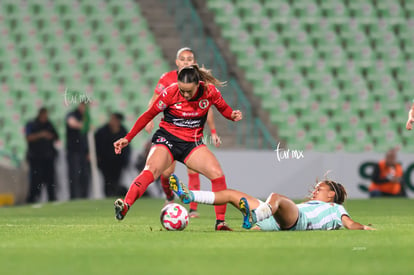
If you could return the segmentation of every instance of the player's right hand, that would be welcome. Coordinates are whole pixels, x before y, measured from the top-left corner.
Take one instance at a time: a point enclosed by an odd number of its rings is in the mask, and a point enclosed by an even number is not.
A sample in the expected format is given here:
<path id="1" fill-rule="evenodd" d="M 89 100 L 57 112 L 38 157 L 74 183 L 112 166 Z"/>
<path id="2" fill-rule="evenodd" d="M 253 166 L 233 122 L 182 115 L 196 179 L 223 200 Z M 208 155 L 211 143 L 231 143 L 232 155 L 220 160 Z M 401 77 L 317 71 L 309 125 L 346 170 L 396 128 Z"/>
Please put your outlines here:
<path id="1" fill-rule="evenodd" d="M 408 119 L 407 123 L 406 124 L 406 128 L 407 130 L 411 130 L 412 128 L 412 124 L 414 121 L 412 119 Z"/>
<path id="2" fill-rule="evenodd" d="M 212 132 L 211 136 L 214 146 L 218 148 L 219 146 L 220 148 L 221 142 L 222 144 L 220 137 L 215 133 L 213 134 Z"/>
<path id="3" fill-rule="evenodd" d="M 125 138 L 121 138 L 116 141 L 115 141 L 113 145 L 114 145 L 115 154 L 121 154 L 123 148 L 127 146 L 128 146 L 129 143 L 127 139 Z"/>

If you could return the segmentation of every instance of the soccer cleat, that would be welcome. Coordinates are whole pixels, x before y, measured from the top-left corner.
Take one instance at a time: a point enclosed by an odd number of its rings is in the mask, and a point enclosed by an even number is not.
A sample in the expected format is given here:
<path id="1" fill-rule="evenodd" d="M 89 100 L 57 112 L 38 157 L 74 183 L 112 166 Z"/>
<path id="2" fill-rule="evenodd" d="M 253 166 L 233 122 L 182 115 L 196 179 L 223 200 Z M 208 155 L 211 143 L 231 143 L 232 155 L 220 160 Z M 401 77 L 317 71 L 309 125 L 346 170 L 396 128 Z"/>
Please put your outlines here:
<path id="1" fill-rule="evenodd" d="M 250 209 L 248 202 L 246 198 L 242 197 L 239 202 L 239 208 L 243 216 L 243 222 L 242 227 L 246 229 L 250 229 L 256 222 L 257 221 L 256 216 L 253 209 L 251 212 Z"/>
<path id="2" fill-rule="evenodd" d="M 199 218 L 200 216 L 198 212 L 196 211 L 192 211 L 190 210 L 189 214 L 189 218 Z"/>
<path id="3" fill-rule="evenodd" d="M 115 210 L 115 218 L 118 220 L 123 220 L 128 211 L 130 207 L 125 201 L 121 199 L 117 199 L 114 204 Z"/>
<path id="4" fill-rule="evenodd" d="M 218 231 L 233 231 L 228 225 L 226 222 L 222 221 L 223 222 L 216 223 L 215 230 Z"/>
<path id="5" fill-rule="evenodd" d="M 180 198 L 183 203 L 188 204 L 193 201 L 194 197 L 193 193 L 181 182 L 175 174 L 172 174 L 169 179 L 170 189 Z"/>

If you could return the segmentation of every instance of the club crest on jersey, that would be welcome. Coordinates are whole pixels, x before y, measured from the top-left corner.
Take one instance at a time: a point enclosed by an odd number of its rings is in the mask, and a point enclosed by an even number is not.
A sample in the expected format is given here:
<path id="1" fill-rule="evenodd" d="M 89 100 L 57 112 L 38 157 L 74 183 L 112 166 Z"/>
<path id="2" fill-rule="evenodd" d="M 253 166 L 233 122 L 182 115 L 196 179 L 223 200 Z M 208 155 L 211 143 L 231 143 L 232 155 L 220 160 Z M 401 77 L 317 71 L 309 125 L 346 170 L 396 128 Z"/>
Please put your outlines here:
<path id="1" fill-rule="evenodd" d="M 204 99 L 199 102 L 199 107 L 202 109 L 204 109 L 208 107 L 209 105 L 209 101 L 206 99 Z"/>
<path id="2" fill-rule="evenodd" d="M 175 104 L 174 105 L 176 109 L 180 109 L 183 107 L 181 105 L 182 103 L 183 102 L 179 102 Z"/>
<path id="3" fill-rule="evenodd" d="M 164 102 L 160 100 L 158 103 L 158 108 L 161 110 L 165 110 L 167 106 Z"/>
<path id="4" fill-rule="evenodd" d="M 165 88 L 163 84 L 158 84 L 156 90 L 157 88 L 157 90 L 159 93 L 163 91 Z"/>

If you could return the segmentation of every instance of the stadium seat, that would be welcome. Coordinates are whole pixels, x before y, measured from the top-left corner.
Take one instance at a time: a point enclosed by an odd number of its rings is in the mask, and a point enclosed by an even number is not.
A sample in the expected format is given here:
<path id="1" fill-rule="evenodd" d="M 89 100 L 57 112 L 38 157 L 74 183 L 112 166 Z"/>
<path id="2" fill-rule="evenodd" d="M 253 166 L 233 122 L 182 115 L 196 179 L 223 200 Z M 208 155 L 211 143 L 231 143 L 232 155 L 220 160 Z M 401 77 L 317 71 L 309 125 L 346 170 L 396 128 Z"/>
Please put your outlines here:
<path id="1" fill-rule="evenodd" d="M 238 65 L 244 70 L 248 80 L 253 84 L 255 94 L 261 98 L 263 107 L 269 111 L 271 121 L 278 127 L 283 127 L 282 134 L 286 139 L 288 134 L 292 135 L 289 140 L 293 144 L 297 138 L 295 133 L 284 128 L 287 118 L 293 114 L 305 124 L 296 125 L 311 133 L 302 136 L 315 144 L 314 149 L 335 150 L 342 147 L 346 151 L 371 151 L 375 146 L 382 147 L 386 140 L 377 138 L 373 139 L 377 133 L 372 130 L 372 126 L 383 127 L 376 116 L 377 112 L 388 116 L 390 128 L 401 118 L 401 102 L 410 101 L 412 96 L 414 65 L 412 58 L 414 54 L 414 42 L 410 29 L 414 21 L 407 16 L 409 10 L 414 8 L 410 1 L 401 2 L 395 1 L 347 1 L 343 0 L 323 1 L 306 1 L 264 0 L 259 2 L 243 1 L 233 1 L 229 2 L 209 1 L 208 5 L 215 13 L 215 19 L 222 28 L 224 36 L 229 42 L 230 48 L 236 56 Z M 318 145 L 317 133 L 319 128 L 312 120 L 318 120 L 319 116 L 310 115 L 309 108 L 316 112 L 326 115 L 332 120 L 332 125 L 326 126 L 334 131 L 338 144 L 330 143 L 323 148 Z M 358 129 L 358 134 L 356 138 L 347 124 L 351 120 Z M 311 97 L 306 97 L 300 91 L 310 90 Z M 266 82 L 261 84 L 262 76 L 266 75 Z M 282 105 L 286 111 L 276 110 Z M 228 12 L 222 11 L 225 5 Z"/>
<path id="2" fill-rule="evenodd" d="M 18 124 L 22 125 L 36 114 L 37 108 L 43 105 L 49 108 L 51 118 L 57 122 L 59 134 L 64 132 L 63 118 L 71 107 L 64 104 L 64 90 L 75 91 L 91 94 L 96 101 L 92 107 L 92 114 L 98 115 L 97 119 L 91 118 L 95 123 L 107 121 L 107 110 L 118 110 L 135 112 L 144 110 L 161 73 L 169 70 L 169 66 L 163 59 L 162 54 L 155 41 L 137 3 L 133 1 L 110 1 L 102 2 L 80 1 L 76 6 L 61 0 L 52 2 L 33 0 L 23 5 L 21 1 L 13 1 L 5 0 L 0 3 L 0 16 L 6 20 L 0 21 L 0 29 L 2 33 L 2 43 L 0 43 L 0 88 L 3 94 L 9 94 L 18 116 L 7 116 L 6 125 Z M 4 150 L 16 153 L 22 160 L 24 148 L 21 144 L 12 144 L 6 143 L 8 147 Z M 143 69 L 149 66 L 154 67 L 153 76 Z M 30 92 L 19 98 L 21 91 Z M 7 128 L 11 133 L 14 128 Z M 139 147 L 140 142 L 134 144 Z M 136 140 L 143 142 L 142 138 Z"/>

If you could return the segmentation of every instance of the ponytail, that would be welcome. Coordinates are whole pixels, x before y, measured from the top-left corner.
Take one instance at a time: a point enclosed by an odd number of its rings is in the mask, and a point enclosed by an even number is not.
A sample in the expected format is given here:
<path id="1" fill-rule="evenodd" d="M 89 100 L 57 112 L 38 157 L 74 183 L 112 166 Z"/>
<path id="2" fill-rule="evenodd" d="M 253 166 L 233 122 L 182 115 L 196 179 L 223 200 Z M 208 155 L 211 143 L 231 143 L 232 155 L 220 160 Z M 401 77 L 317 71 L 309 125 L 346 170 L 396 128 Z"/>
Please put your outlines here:
<path id="1" fill-rule="evenodd" d="M 226 83 L 227 82 L 222 82 L 216 78 L 212 75 L 211 70 L 206 69 L 203 65 L 203 67 L 199 68 L 197 64 L 195 64 L 183 68 L 179 71 L 177 80 L 184 83 L 194 83 L 198 84 L 199 81 L 202 81 L 208 84 L 211 84 L 217 87 L 221 87 L 225 85 Z"/>

